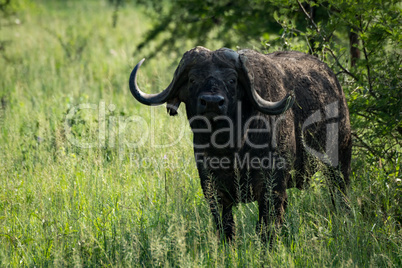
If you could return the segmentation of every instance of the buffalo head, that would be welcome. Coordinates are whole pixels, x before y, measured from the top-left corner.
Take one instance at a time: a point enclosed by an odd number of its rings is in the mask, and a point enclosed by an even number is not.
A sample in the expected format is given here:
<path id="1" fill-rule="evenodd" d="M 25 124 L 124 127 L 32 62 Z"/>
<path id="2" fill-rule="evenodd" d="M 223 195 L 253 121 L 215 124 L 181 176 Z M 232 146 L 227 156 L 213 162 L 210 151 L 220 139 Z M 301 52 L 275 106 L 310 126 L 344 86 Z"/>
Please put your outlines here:
<path id="1" fill-rule="evenodd" d="M 230 49 L 224 48 L 215 51 L 211 51 L 202 47 L 197 47 L 185 53 L 178 66 L 174 74 L 173 79 L 169 86 L 164 90 L 157 94 L 148 94 L 141 91 L 136 83 L 137 73 L 144 60 L 142 60 L 136 65 L 131 74 L 129 82 L 131 93 L 138 101 L 146 105 L 160 105 L 167 102 L 167 110 L 170 115 L 176 115 L 179 106 L 181 102 L 185 102 L 188 119 L 197 116 L 204 116 L 210 119 L 216 116 L 222 115 L 231 117 L 234 113 L 236 102 L 242 100 L 245 94 L 254 108 L 263 113 L 269 115 L 277 115 L 282 113 L 291 107 L 294 101 L 294 97 L 290 94 L 286 95 L 282 100 L 275 102 L 271 102 L 263 99 L 257 92 L 254 86 L 254 74 L 249 71 L 247 67 L 247 57 Z"/>

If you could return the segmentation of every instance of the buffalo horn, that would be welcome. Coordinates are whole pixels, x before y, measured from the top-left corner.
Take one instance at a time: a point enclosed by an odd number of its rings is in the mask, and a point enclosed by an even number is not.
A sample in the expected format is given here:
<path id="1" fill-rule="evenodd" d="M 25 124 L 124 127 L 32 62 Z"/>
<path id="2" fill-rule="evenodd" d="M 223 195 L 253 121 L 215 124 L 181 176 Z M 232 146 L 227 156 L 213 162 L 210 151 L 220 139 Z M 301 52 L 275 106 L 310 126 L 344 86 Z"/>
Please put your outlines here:
<path id="1" fill-rule="evenodd" d="M 283 113 L 293 106 L 293 104 L 295 99 L 294 98 L 293 92 L 287 94 L 282 100 L 275 102 L 273 102 L 267 101 L 260 97 L 260 96 L 253 87 L 249 90 L 251 91 L 252 99 L 254 105 L 257 110 L 268 115 L 278 115 Z"/>
<path id="2" fill-rule="evenodd" d="M 171 98 L 173 94 L 172 89 L 173 82 L 164 90 L 162 92 L 155 94 L 147 94 L 140 90 L 137 84 L 137 74 L 138 70 L 144 61 L 146 59 L 142 59 L 134 68 L 132 72 L 131 73 L 129 80 L 129 84 L 130 90 L 132 94 L 137 100 L 143 104 L 148 105 L 160 105 L 164 103 L 169 99 Z"/>

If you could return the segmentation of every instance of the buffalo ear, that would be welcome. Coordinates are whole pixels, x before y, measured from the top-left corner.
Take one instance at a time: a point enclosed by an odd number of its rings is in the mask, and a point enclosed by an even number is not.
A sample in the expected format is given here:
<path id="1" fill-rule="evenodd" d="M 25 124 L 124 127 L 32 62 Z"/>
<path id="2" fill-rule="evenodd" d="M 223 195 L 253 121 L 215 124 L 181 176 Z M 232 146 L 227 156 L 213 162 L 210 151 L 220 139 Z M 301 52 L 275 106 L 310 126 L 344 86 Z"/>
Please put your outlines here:
<path id="1" fill-rule="evenodd" d="M 254 80 L 253 68 L 248 59 L 247 55 L 242 51 L 239 54 L 239 64 L 238 68 L 240 69 L 239 74 L 239 79 L 245 87 L 246 94 L 247 94 L 254 108 L 259 111 L 265 114 L 270 115 L 278 115 L 283 113 L 292 107 L 295 100 L 293 91 L 289 91 L 286 95 L 282 100 L 273 102 L 264 99 L 259 95 L 258 91 L 255 87 Z"/>
<path id="2" fill-rule="evenodd" d="M 175 97 L 175 98 L 168 100 L 167 103 L 166 107 L 167 111 L 170 116 L 174 116 L 178 114 L 177 111 L 181 102 L 178 97 Z"/>

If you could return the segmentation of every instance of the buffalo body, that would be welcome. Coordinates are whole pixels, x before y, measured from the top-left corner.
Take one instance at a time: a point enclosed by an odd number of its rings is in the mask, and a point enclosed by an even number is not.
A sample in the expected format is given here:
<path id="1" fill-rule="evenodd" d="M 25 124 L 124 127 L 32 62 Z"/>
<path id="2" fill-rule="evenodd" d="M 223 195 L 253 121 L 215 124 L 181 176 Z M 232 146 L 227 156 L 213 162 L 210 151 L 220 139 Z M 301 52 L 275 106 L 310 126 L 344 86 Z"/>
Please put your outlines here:
<path id="1" fill-rule="evenodd" d="M 139 89 L 136 83 L 136 75 L 142 61 L 134 69 L 130 78 L 130 89 L 135 98 L 144 104 L 151 105 L 167 103 L 167 109 L 170 115 L 175 115 L 181 102 L 185 103 L 187 116 L 193 132 L 194 153 L 203 191 L 215 220 L 218 230 L 230 239 L 235 233 L 232 208 L 236 203 L 257 201 L 259 206 L 259 222 L 256 229 L 266 238 L 271 233 L 272 227 L 281 225 L 287 201 L 286 189 L 293 187 L 303 188 L 308 183 L 308 179 L 317 169 L 317 158 L 326 165 L 332 194 L 341 196 L 345 194 L 349 181 L 351 154 L 351 134 L 348 109 L 344 94 L 336 77 L 328 66 L 313 56 L 294 51 L 278 52 L 264 55 L 252 50 L 241 50 L 237 52 L 224 48 L 214 51 L 201 47 L 197 47 L 184 54 L 169 86 L 160 94 L 146 94 Z"/>

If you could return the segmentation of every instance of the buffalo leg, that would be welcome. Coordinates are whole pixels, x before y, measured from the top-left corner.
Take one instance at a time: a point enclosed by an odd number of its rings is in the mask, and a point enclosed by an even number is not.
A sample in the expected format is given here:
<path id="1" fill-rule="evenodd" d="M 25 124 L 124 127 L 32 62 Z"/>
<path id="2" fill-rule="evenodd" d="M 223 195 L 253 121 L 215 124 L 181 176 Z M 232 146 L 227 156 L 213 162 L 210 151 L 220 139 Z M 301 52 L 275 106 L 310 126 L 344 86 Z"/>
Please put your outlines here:
<path id="1" fill-rule="evenodd" d="M 215 224 L 216 224 L 217 232 L 218 237 L 222 237 L 223 234 L 224 239 L 226 239 L 230 241 L 233 237 L 234 235 L 234 222 L 232 210 L 232 204 L 228 205 L 224 204 L 222 207 L 222 217 L 220 214 L 219 205 L 216 199 L 217 198 L 207 198 L 207 199 L 209 203 L 211 212 L 213 216 Z"/>
<path id="2" fill-rule="evenodd" d="M 349 183 L 348 178 L 344 178 L 343 174 L 339 168 L 332 167 L 328 167 L 328 172 L 327 176 L 329 177 L 329 186 L 331 198 L 332 203 L 335 208 L 336 209 L 339 205 L 342 207 L 347 207 L 347 202 L 346 193 Z"/>
<path id="3" fill-rule="evenodd" d="M 259 221 L 257 227 L 257 231 L 261 236 L 262 241 L 271 243 L 275 235 L 275 229 L 281 226 L 283 222 L 283 218 L 284 212 L 286 208 L 287 202 L 287 197 L 286 188 L 277 189 L 281 187 L 274 187 L 266 190 L 264 195 L 260 197 L 258 201 L 259 207 Z"/>
<path id="4" fill-rule="evenodd" d="M 231 204 L 229 205 L 224 205 L 222 211 L 222 226 L 225 237 L 227 239 L 230 241 L 234 236 L 235 235 L 234 228 L 234 222 L 232 210 L 232 206 Z"/>
<path id="5" fill-rule="evenodd" d="M 213 180 L 207 177 L 204 177 L 201 182 L 205 198 L 209 204 L 211 213 L 212 213 L 217 229 L 219 238 L 222 235 L 229 240 L 234 236 L 234 223 L 232 211 L 232 203 L 222 202 L 222 199 L 218 195 L 217 189 Z M 220 211 L 220 207 L 222 207 L 222 217 Z"/>

